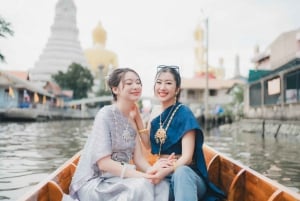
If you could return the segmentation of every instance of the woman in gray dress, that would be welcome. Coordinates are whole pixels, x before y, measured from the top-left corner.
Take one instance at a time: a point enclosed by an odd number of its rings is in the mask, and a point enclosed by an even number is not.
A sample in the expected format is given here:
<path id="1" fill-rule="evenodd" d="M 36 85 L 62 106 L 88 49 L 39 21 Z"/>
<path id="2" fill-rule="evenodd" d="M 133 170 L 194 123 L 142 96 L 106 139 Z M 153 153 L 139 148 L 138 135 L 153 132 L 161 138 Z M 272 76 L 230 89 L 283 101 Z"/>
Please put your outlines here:
<path id="1" fill-rule="evenodd" d="M 161 201 L 168 200 L 169 186 L 167 182 L 163 180 L 159 183 L 155 182 L 157 178 L 154 174 L 146 173 L 151 172 L 156 168 L 151 166 L 143 155 L 141 148 L 141 144 L 134 121 L 135 109 L 135 103 L 140 99 L 142 88 L 142 84 L 139 76 L 134 70 L 127 68 L 117 68 L 109 75 L 108 84 L 110 88 L 115 102 L 111 105 L 102 107 L 96 116 L 93 127 L 92 132 L 89 136 L 85 145 L 77 168 L 72 180 L 70 187 L 70 195 L 64 195 L 63 200 L 98 201 Z M 161 166 L 168 165 L 162 163 Z"/>

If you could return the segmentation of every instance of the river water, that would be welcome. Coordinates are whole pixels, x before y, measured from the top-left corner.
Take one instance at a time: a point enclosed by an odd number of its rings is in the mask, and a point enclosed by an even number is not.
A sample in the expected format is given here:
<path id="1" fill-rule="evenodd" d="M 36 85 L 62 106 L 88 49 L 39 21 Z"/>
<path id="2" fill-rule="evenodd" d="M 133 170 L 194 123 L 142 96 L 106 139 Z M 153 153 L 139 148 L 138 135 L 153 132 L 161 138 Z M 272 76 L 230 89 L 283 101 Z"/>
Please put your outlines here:
<path id="1" fill-rule="evenodd" d="M 0 123 L 0 200 L 15 200 L 32 188 L 36 184 L 45 178 L 68 159 L 81 149 L 85 142 L 87 136 L 90 132 L 92 127 L 92 120 L 69 120 L 65 121 L 34 122 L 30 123 Z M 292 139 L 285 139 L 263 138 L 258 134 L 251 133 L 241 133 L 237 130 L 234 132 L 227 132 L 223 129 L 216 128 L 205 134 L 205 143 L 232 158 L 252 168 L 266 176 L 282 184 L 287 186 L 296 192 L 300 192 L 300 155 L 299 142 Z"/>

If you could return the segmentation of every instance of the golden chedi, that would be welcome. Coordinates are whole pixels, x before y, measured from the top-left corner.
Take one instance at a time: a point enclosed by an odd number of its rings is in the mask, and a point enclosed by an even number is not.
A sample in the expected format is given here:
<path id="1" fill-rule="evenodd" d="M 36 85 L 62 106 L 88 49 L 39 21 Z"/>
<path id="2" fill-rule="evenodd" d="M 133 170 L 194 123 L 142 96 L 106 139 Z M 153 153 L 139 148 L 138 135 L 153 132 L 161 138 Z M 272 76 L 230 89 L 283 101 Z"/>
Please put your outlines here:
<path id="1" fill-rule="evenodd" d="M 206 48 L 204 42 L 204 31 L 200 24 L 198 24 L 194 33 L 195 47 L 195 66 L 196 64 L 195 70 L 198 71 L 205 69 L 206 62 L 204 57 L 206 53 Z"/>
<path id="2" fill-rule="evenodd" d="M 207 36 L 206 35 L 205 31 L 200 23 L 196 26 L 194 33 L 195 48 L 194 46 L 195 62 L 195 76 L 198 77 L 202 77 L 204 78 L 206 74 L 207 56 L 207 50 L 206 43 L 205 41 Z M 208 65 L 208 77 L 211 79 L 224 79 L 225 75 L 225 72 L 223 66 L 223 59 L 221 58 L 219 62 L 220 62 L 220 66 L 218 67 L 214 67 L 209 64 Z"/>
<path id="3" fill-rule="evenodd" d="M 96 79 L 101 79 L 105 77 L 107 75 L 108 71 L 112 69 L 117 67 L 118 65 L 117 55 L 113 52 L 109 50 L 105 49 L 106 38 L 107 38 L 106 32 L 103 28 L 101 23 L 100 21 L 93 31 L 93 47 L 86 49 L 84 52 L 85 55 L 91 71 Z"/>

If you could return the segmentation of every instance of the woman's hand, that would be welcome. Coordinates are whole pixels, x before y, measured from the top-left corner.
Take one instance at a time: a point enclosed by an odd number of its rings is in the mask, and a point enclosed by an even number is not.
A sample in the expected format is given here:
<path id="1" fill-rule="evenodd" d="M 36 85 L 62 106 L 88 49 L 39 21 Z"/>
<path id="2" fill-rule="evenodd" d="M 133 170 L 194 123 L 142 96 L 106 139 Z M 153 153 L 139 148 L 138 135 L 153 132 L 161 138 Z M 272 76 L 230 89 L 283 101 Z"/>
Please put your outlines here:
<path id="1" fill-rule="evenodd" d="M 153 179 L 150 181 L 154 184 L 157 184 L 173 171 L 174 167 L 174 162 L 176 162 L 175 155 L 176 154 L 172 154 L 167 158 L 162 158 L 155 162 L 155 164 L 145 172 L 152 175 L 154 175 L 155 179 Z"/>
<path id="2" fill-rule="evenodd" d="M 152 179 L 150 181 L 151 183 L 156 184 L 157 184 L 162 180 L 168 175 L 172 172 L 173 168 L 173 166 L 162 166 L 158 168 L 152 168 L 147 171 L 148 174 L 153 175 Z"/>
<path id="3" fill-rule="evenodd" d="M 140 117 L 140 113 L 138 104 L 136 102 L 132 107 L 129 115 L 130 115 L 131 118 L 135 121 L 136 121 L 136 119 Z"/>

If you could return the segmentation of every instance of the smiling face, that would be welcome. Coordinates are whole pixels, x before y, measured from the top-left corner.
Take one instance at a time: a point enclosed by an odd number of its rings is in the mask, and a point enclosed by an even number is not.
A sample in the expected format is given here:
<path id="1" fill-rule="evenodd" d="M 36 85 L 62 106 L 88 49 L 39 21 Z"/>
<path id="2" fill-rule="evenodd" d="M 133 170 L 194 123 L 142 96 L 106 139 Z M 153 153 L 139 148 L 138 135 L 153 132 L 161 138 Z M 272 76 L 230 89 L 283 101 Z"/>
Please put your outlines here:
<path id="1" fill-rule="evenodd" d="M 175 99 L 176 95 L 179 91 L 179 89 L 175 80 L 174 75 L 170 72 L 166 71 L 168 72 L 162 72 L 157 75 L 154 87 L 154 92 L 156 97 L 157 97 L 164 107 L 167 107 L 175 103 Z"/>
<path id="2" fill-rule="evenodd" d="M 117 96 L 117 100 L 123 99 L 129 101 L 133 101 L 133 102 L 137 101 L 141 97 L 142 89 L 142 85 L 141 81 L 139 77 L 136 73 L 131 71 L 128 71 L 123 74 L 122 78 L 117 87 L 113 87 L 112 89 L 113 93 Z"/>

